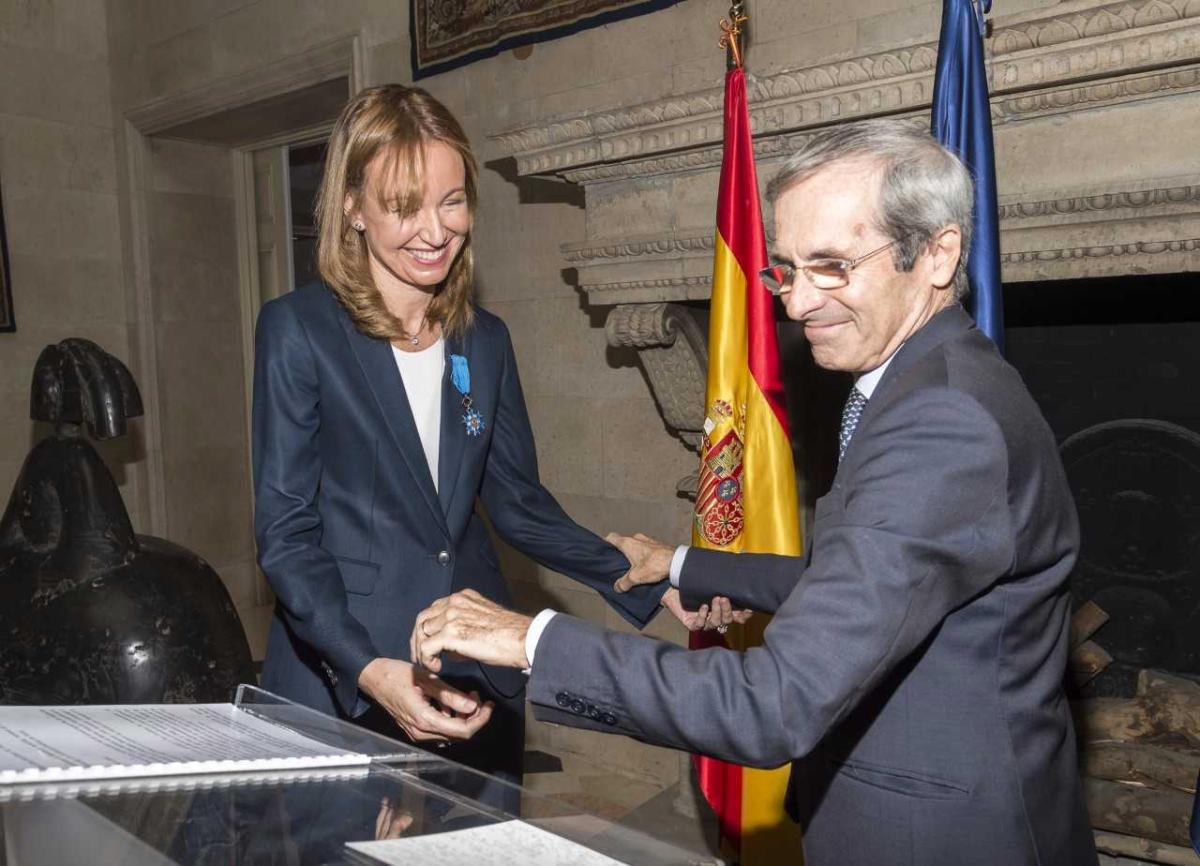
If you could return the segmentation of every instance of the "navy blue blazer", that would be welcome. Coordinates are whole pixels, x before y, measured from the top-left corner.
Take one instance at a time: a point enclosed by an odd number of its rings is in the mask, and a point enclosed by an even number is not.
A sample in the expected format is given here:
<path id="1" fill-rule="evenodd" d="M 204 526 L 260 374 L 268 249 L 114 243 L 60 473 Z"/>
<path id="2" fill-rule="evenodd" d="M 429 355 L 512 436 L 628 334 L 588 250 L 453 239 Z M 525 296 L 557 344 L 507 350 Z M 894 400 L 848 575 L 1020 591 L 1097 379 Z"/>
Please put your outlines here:
<path id="1" fill-rule="evenodd" d="M 409 659 L 409 639 L 416 615 L 438 598 L 468 587 L 507 607 L 512 600 L 475 503 L 480 498 L 494 527 L 508 543 L 542 564 L 599 591 L 627 621 L 641 628 L 656 613 L 663 588 L 618 595 L 611 584 L 630 567 L 622 553 L 571 520 L 539 480 L 534 442 L 509 334 L 501 319 L 479 308 L 466 334 L 446 341 L 446 352 L 468 358 L 473 405 L 486 422 L 481 435 L 470 435 L 463 424 L 462 398 L 451 382 L 449 359 L 444 376 L 438 486 L 436 490 L 389 343 L 362 335 L 328 288 L 318 282 L 266 303 L 257 323 L 253 413 L 255 520 L 259 562 L 278 599 L 263 671 L 264 687 L 317 709 L 357 716 L 371 706 L 357 690 L 359 672 L 376 657 Z M 500 697 L 515 698 L 524 688 L 524 677 L 517 671 L 479 666 Z"/>

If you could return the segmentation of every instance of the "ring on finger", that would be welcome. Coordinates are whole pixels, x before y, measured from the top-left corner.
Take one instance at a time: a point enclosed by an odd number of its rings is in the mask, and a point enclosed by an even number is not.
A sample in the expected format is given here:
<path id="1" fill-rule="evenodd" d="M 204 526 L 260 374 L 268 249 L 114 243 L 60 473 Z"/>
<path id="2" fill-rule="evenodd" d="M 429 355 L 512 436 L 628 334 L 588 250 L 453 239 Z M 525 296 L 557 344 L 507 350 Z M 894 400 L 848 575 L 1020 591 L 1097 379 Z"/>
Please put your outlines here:
<path id="1" fill-rule="evenodd" d="M 716 626 L 716 631 L 720 634 L 724 634 L 728 632 L 728 625 L 724 624 Z"/>

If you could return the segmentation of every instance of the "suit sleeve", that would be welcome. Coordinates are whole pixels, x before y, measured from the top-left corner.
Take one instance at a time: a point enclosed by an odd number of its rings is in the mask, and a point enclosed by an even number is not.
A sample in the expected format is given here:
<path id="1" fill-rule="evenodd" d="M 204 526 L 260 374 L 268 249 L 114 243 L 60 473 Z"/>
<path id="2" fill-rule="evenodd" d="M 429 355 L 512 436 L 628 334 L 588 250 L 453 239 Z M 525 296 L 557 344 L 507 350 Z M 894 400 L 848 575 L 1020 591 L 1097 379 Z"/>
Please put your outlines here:
<path id="1" fill-rule="evenodd" d="M 599 592 L 623 618 L 639 629 L 648 623 L 657 612 L 660 599 L 668 587 L 665 581 L 658 585 L 639 587 L 627 593 L 617 593 L 611 585 L 629 569 L 628 560 L 614 547 L 573 521 L 539 480 L 534 438 L 522 391 L 511 341 L 506 328 L 503 333 L 504 351 L 501 386 L 490 447 L 480 495 L 495 528 L 507 542 L 542 565 L 559 572 Z"/>
<path id="2" fill-rule="evenodd" d="M 734 607 L 774 614 L 797 585 L 805 569 L 805 558 L 767 554 L 736 554 L 693 547 L 687 551 L 679 581 L 681 599 L 685 609 L 696 610 L 716 596 L 728 597 Z"/>
<path id="3" fill-rule="evenodd" d="M 741 654 L 722 649 L 694 651 L 633 635 L 613 634 L 566 616 L 554 616 L 541 637 L 528 692 L 539 719 L 621 733 L 755 767 L 771 767 L 805 755 L 889 672 L 928 638 L 946 616 L 1010 571 L 1014 548 L 1007 503 L 1007 456 L 1002 435 L 994 420 L 973 400 L 943 388 L 932 388 L 880 413 L 858 446 L 844 510 L 816 533 L 811 563 L 766 630 L 763 645 Z"/>
<path id="4" fill-rule="evenodd" d="M 354 713 L 358 700 L 357 679 L 364 666 L 379 655 L 366 629 L 349 612 L 344 583 L 334 558 L 319 546 L 323 525 L 315 503 L 322 470 L 317 440 L 320 425 L 318 373 L 304 327 L 287 304 L 273 303 L 262 308 L 256 330 L 255 361 L 252 419 L 252 439 L 255 497 L 255 526 L 259 563 L 279 601 L 290 629 L 317 653 L 330 672 L 336 698 L 346 714 Z"/>

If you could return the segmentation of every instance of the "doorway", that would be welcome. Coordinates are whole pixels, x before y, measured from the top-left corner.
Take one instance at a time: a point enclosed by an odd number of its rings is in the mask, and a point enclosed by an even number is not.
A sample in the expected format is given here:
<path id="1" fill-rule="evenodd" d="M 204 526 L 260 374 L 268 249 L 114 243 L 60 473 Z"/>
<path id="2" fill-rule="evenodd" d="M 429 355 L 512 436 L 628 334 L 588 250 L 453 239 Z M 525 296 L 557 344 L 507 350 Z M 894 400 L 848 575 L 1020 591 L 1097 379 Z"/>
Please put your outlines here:
<path id="1" fill-rule="evenodd" d="M 262 659 L 275 598 L 256 566 L 250 438 L 254 325 L 263 303 L 311 279 L 315 272 L 312 202 L 321 172 L 324 146 L 334 119 L 356 87 L 360 76 L 357 43 L 351 40 L 321 48 L 311 61 L 301 57 L 165 102 L 158 102 L 127 115 L 126 144 L 132 201 L 129 213 L 138 325 L 138 378 L 146 405 L 145 436 L 150 532 L 186 546 L 208 561 L 222 577 L 240 616 L 256 659 Z"/>

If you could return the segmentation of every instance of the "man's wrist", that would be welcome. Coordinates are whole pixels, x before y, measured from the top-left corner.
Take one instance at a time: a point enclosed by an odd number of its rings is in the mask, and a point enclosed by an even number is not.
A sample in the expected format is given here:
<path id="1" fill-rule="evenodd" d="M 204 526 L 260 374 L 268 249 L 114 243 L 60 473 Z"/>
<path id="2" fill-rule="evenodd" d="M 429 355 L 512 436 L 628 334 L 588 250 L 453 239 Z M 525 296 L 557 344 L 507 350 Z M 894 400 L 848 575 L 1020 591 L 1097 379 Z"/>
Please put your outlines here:
<path id="1" fill-rule="evenodd" d="M 532 668 L 538 644 L 546 626 L 557 612 L 551 609 L 544 609 L 535 616 L 530 623 L 525 635 L 524 643 L 526 659 L 525 672 L 528 673 Z"/>
<path id="2" fill-rule="evenodd" d="M 690 548 L 686 545 L 680 545 L 674 551 L 671 558 L 668 573 L 668 577 L 671 587 L 679 588 L 680 578 L 687 552 Z"/>

